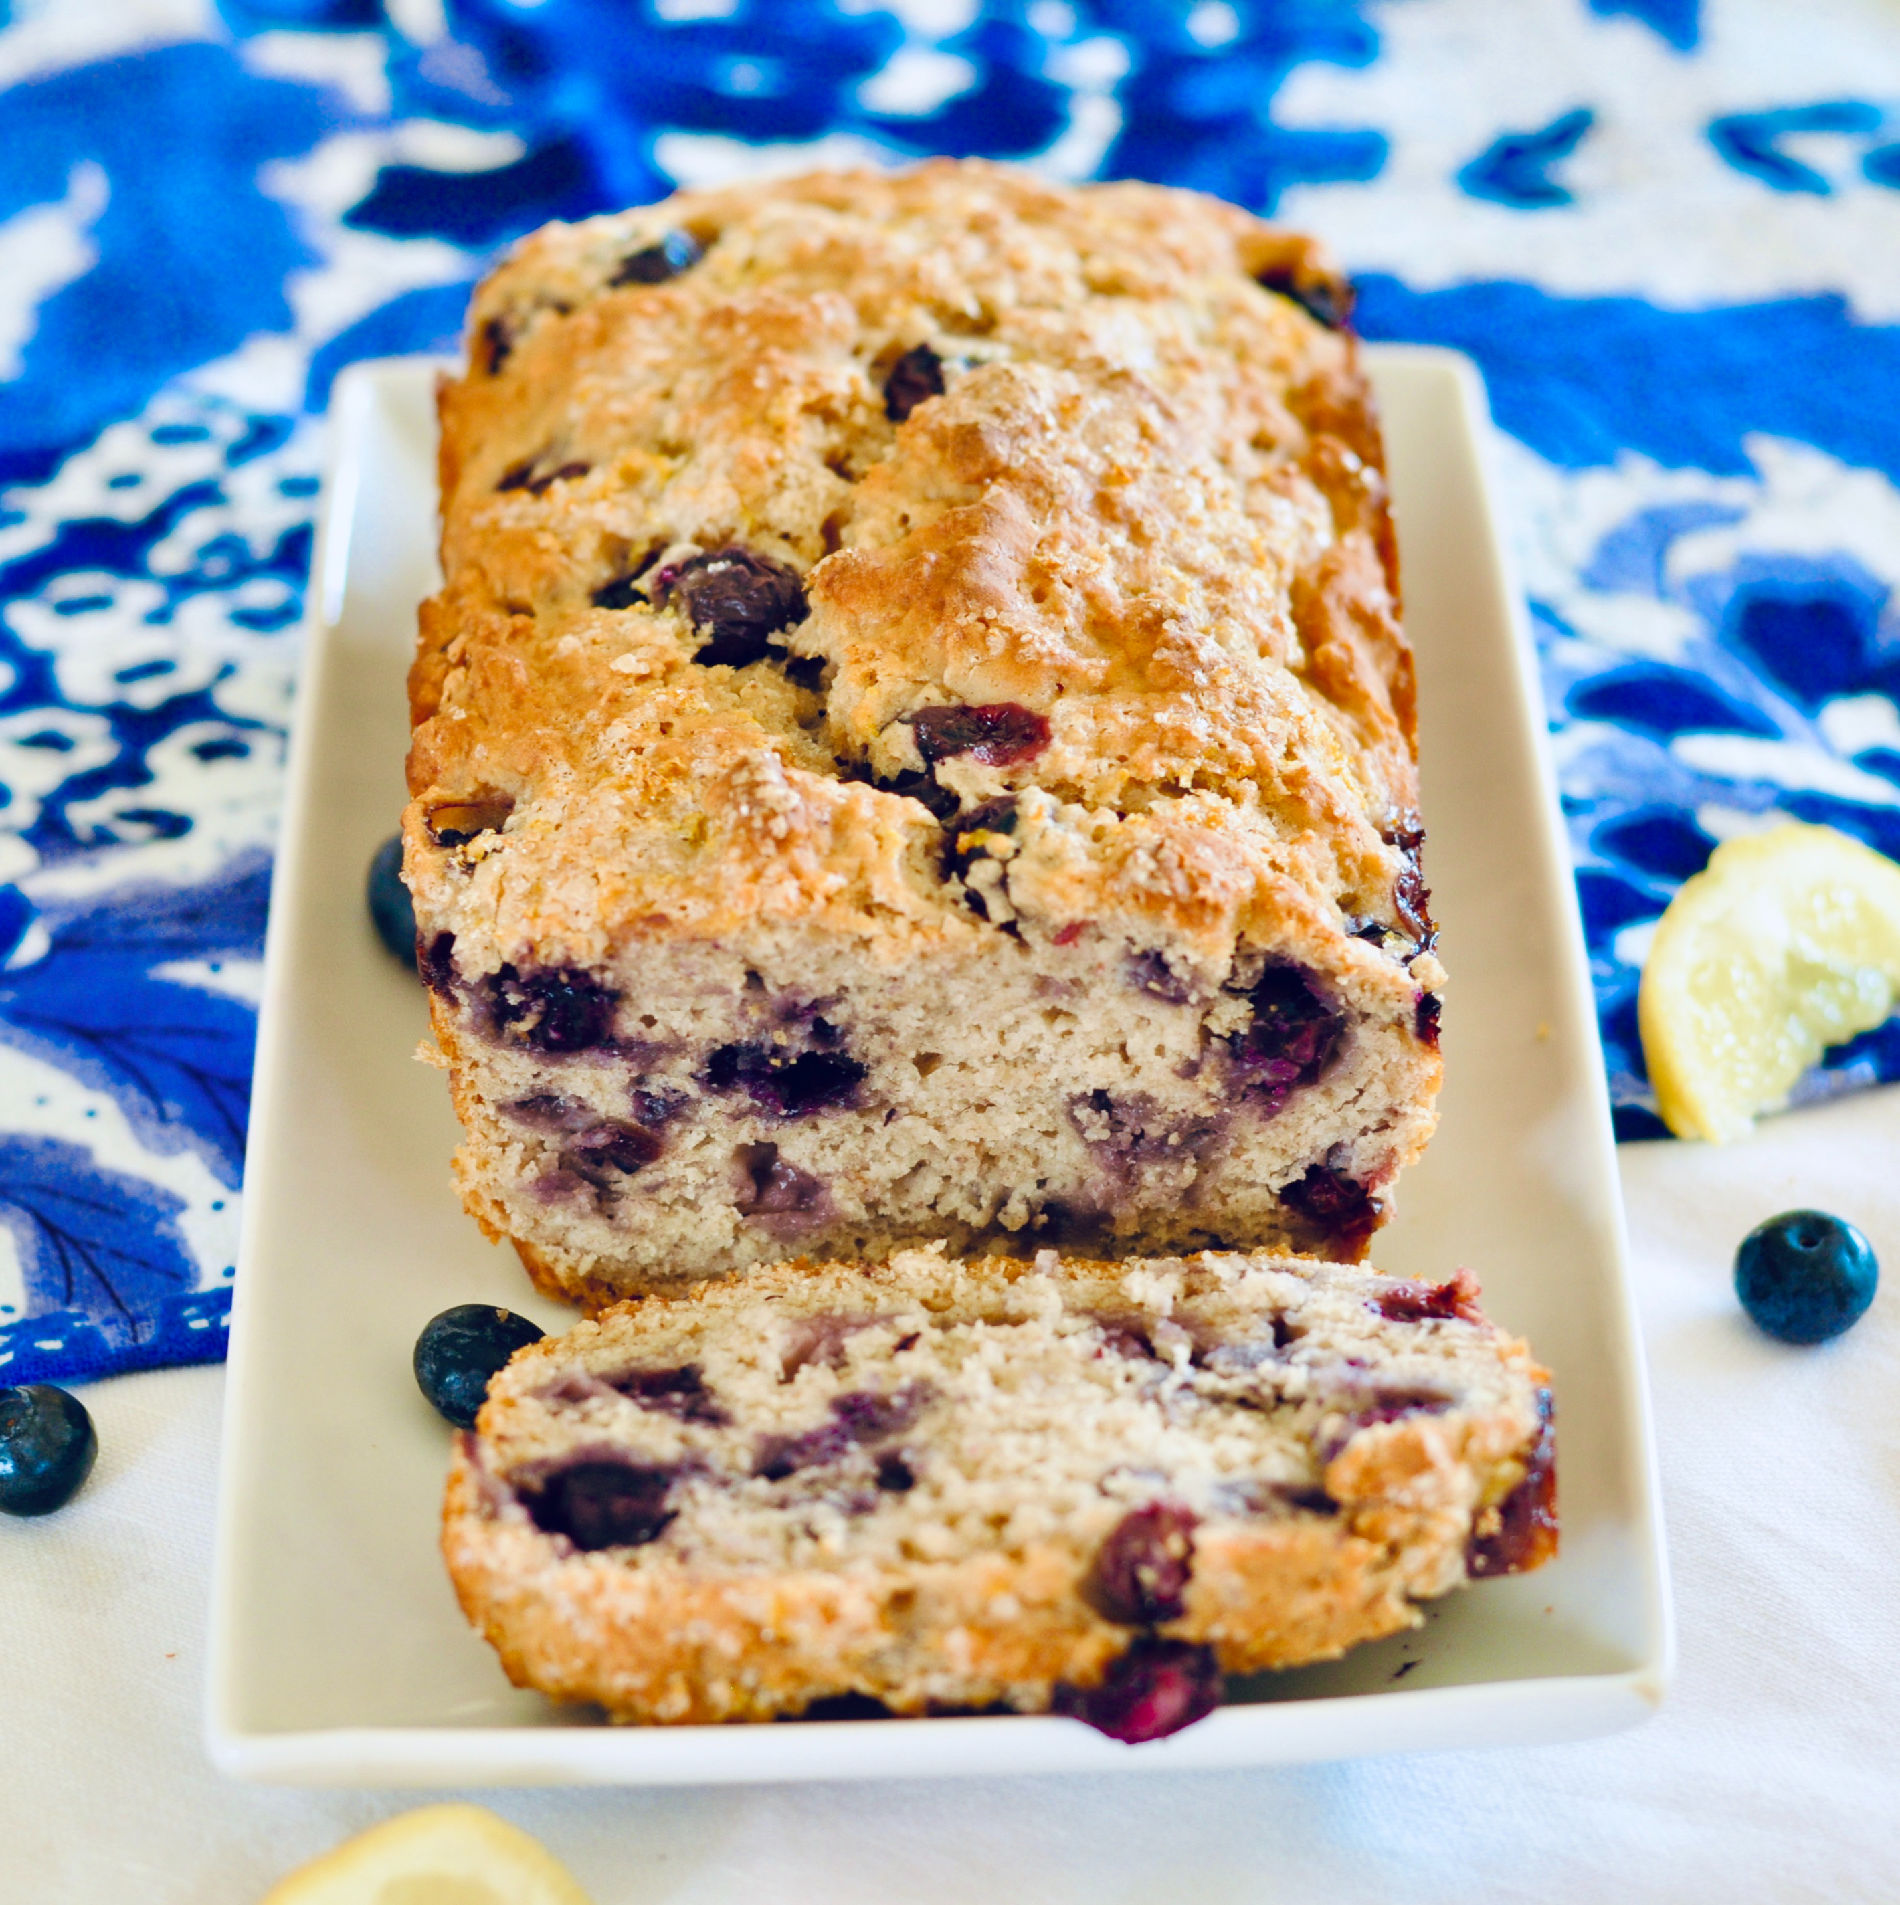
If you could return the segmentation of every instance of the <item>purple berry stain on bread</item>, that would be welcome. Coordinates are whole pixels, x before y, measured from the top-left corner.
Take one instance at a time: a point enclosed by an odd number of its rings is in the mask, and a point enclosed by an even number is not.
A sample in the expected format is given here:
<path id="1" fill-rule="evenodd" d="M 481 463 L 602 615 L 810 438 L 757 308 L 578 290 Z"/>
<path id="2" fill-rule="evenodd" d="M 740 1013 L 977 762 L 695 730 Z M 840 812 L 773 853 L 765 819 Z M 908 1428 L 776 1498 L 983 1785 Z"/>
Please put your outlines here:
<path id="1" fill-rule="evenodd" d="M 1033 759 L 1048 745 L 1051 732 L 1048 718 L 1016 703 L 979 705 L 950 705 L 922 707 L 908 717 L 920 753 L 930 766 L 950 757 L 965 757 L 982 765 L 999 767 L 1017 765 Z"/>
<path id="2" fill-rule="evenodd" d="M 1314 1165 L 1280 1192 L 1282 1203 L 1306 1221 L 1325 1241 L 1356 1258 L 1384 1217 L 1384 1202 L 1347 1173 L 1344 1162 L 1334 1162 L 1331 1154 L 1325 1163 Z"/>
<path id="3" fill-rule="evenodd" d="M 1144 1635 L 1114 1661 L 1100 1684 L 1090 1688 L 1058 1684 L 1052 1706 L 1054 1712 L 1080 1720 L 1113 1739 L 1133 1745 L 1168 1737 L 1205 1717 L 1221 1702 L 1223 1686 L 1213 1648 Z"/>
<path id="4" fill-rule="evenodd" d="M 1414 1021 L 1415 1034 L 1420 1044 L 1431 1050 L 1438 1050 L 1440 1046 L 1440 1031 L 1442 1011 L 1442 1000 L 1438 994 L 1430 991 L 1420 991 L 1416 999 Z"/>
<path id="5" fill-rule="evenodd" d="M 602 1120 L 582 1128 L 560 1152 L 560 1165 L 598 1188 L 607 1188 L 612 1174 L 631 1176 L 660 1157 L 662 1141 L 650 1131 L 625 1121 Z"/>
<path id="6" fill-rule="evenodd" d="M 700 665 L 744 667 L 765 659 L 771 649 L 769 637 L 805 618 L 807 607 L 803 583 L 796 570 L 735 544 L 663 568 L 655 579 L 653 597 L 659 605 L 676 604 L 703 639 L 693 658 Z"/>
<path id="7" fill-rule="evenodd" d="M 1129 985 L 1168 1004 L 1183 1005 L 1191 1002 L 1195 995 L 1195 988 L 1191 980 L 1183 977 L 1174 971 L 1164 954 L 1155 949 L 1129 954 L 1123 966 Z"/>
<path id="8" fill-rule="evenodd" d="M 1398 849 L 1406 863 L 1397 878 L 1394 889 L 1394 906 L 1404 927 L 1421 947 L 1429 946 L 1436 938 L 1436 929 L 1429 910 L 1429 892 L 1422 875 L 1421 856 L 1425 833 L 1415 814 L 1407 814 L 1381 832 L 1385 843 Z"/>
<path id="9" fill-rule="evenodd" d="M 775 1143 L 758 1143 L 739 1147 L 734 1159 L 740 1173 L 733 1206 L 741 1216 L 780 1236 L 795 1237 L 830 1218 L 830 1198 L 821 1179 L 782 1158 Z"/>
<path id="10" fill-rule="evenodd" d="M 1181 1617 L 1192 1569 L 1193 1534 L 1198 1518 L 1185 1507 L 1160 1501 L 1130 1512 L 1116 1525 L 1099 1548 L 1084 1587 L 1084 1597 L 1109 1620 L 1143 1626 Z"/>
<path id="11" fill-rule="evenodd" d="M 1267 965 L 1249 995 L 1252 1023 L 1230 1043 L 1230 1054 L 1250 1101 L 1269 1116 L 1280 1110 L 1294 1091 L 1321 1078 L 1339 1055 L 1344 1039 L 1347 1016 L 1322 998 L 1314 976 L 1306 968 L 1286 962 Z"/>
<path id="12" fill-rule="evenodd" d="M 761 1110 L 779 1118 L 794 1119 L 852 1104 L 867 1067 L 843 1053 L 823 1051 L 790 1052 L 775 1046 L 745 1043 L 721 1046 L 712 1053 L 706 1069 L 707 1082 L 714 1091 L 744 1090 Z"/>
<path id="13" fill-rule="evenodd" d="M 918 405 L 930 398 L 942 395 L 945 387 L 942 360 L 929 344 L 919 344 L 904 352 L 893 364 L 885 382 L 885 408 L 887 417 L 896 424 L 905 421 Z"/>
<path id="14" fill-rule="evenodd" d="M 688 232 L 675 229 L 668 232 L 657 242 L 634 251 L 621 260 L 607 282 L 612 287 L 661 284 L 683 274 L 698 262 L 702 254 L 700 245 Z"/>
<path id="15" fill-rule="evenodd" d="M 549 468 L 542 467 L 549 452 L 544 451 L 510 466 L 496 483 L 497 492 L 522 491 L 538 497 L 554 484 L 579 478 L 589 473 L 591 466 L 587 462 L 571 460 Z"/>
<path id="16" fill-rule="evenodd" d="M 913 1424 L 928 1398 L 927 1387 L 913 1382 L 888 1395 L 856 1390 L 835 1398 L 830 1406 L 832 1420 L 796 1435 L 773 1434 L 760 1438 L 753 1473 L 769 1480 L 782 1480 L 801 1470 L 833 1464 L 857 1448 L 901 1434 Z"/>
<path id="17" fill-rule="evenodd" d="M 610 1034 L 617 996 L 584 971 L 564 968 L 519 970 L 506 964 L 486 982 L 489 1011 L 496 1036 L 505 1043 L 522 1043 L 543 1054 L 562 1056 L 605 1043 Z"/>
<path id="18" fill-rule="evenodd" d="M 681 1421 L 717 1427 L 727 1425 L 732 1418 L 706 1383 L 699 1364 L 691 1363 L 675 1367 L 651 1369 L 629 1369 L 605 1377 L 606 1385 L 645 1408 Z"/>
<path id="19" fill-rule="evenodd" d="M 825 1314 L 787 1319 L 780 1347 L 779 1381 L 790 1382 L 806 1366 L 837 1370 L 847 1361 L 846 1343 L 860 1331 L 890 1319 L 874 1315 Z"/>
<path id="20" fill-rule="evenodd" d="M 1539 1428 L 1537 1438 L 1527 1458 L 1524 1478 L 1494 1511 L 1496 1526 L 1474 1537 L 1467 1549 L 1467 1569 L 1474 1579 L 1532 1570 L 1554 1557 L 1560 1540 L 1557 1510 L 1553 1399 L 1547 1387 L 1537 1393 Z M 1490 1517 L 1480 1517 L 1480 1526 Z"/>
<path id="21" fill-rule="evenodd" d="M 582 1551 L 642 1545 L 655 1539 L 674 1517 L 665 1500 L 680 1471 L 673 1468 L 636 1465 L 617 1458 L 595 1456 L 576 1460 L 545 1474 L 535 1490 L 522 1492 L 533 1521 L 543 1532 L 564 1536 Z"/>
<path id="22" fill-rule="evenodd" d="M 454 963 L 455 940 L 452 933 L 444 931 L 434 934 L 425 944 L 418 936 L 416 959 L 418 971 L 427 986 L 433 991 L 447 993 L 453 990 L 458 979 Z"/>

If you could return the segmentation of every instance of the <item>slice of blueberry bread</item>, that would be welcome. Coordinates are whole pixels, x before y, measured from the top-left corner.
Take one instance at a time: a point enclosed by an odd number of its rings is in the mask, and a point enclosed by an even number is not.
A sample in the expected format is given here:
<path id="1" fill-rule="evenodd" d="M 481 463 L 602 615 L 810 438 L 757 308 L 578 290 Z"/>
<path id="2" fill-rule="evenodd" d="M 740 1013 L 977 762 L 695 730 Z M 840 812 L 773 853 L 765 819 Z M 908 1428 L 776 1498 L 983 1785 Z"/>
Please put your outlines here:
<path id="1" fill-rule="evenodd" d="M 794 1255 L 861 1257 L 943 1237 L 959 1249 L 1288 1247 L 1356 1257 L 1434 1123 L 1440 971 L 1420 873 L 1411 658 L 1402 636 L 1378 430 L 1336 280 L 1308 243 L 1214 200 L 1134 183 L 1063 189 L 975 163 L 831 176 L 713 190 L 534 236 L 475 295 L 467 369 L 442 390 L 443 591 L 423 607 L 405 860 L 439 1041 L 466 1133 L 456 1168 L 467 1206 L 555 1291 L 597 1300 Z"/>
<path id="2" fill-rule="evenodd" d="M 844 1695 L 869 1696 L 902 1713 L 993 1705 L 1073 1713 L 1126 1740 L 1156 1737 L 1201 1716 L 1219 1697 L 1221 1676 L 1318 1660 L 1419 1622 L 1417 1603 L 1477 1576 L 1538 1566 L 1556 1547 L 1554 1476 L 1547 1378 L 1524 1346 L 1484 1318 L 1467 1274 L 1435 1287 L 1306 1259 L 1217 1254 L 1112 1264 L 1056 1257 L 961 1262 L 933 1246 L 875 1266 L 794 1264 L 627 1305 L 519 1353 L 493 1383 L 474 1434 L 460 1437 L 446 1497 L 443 1549 L 463 1607 L 517 1682 L 636 1721 L 759 1720 Z"/>

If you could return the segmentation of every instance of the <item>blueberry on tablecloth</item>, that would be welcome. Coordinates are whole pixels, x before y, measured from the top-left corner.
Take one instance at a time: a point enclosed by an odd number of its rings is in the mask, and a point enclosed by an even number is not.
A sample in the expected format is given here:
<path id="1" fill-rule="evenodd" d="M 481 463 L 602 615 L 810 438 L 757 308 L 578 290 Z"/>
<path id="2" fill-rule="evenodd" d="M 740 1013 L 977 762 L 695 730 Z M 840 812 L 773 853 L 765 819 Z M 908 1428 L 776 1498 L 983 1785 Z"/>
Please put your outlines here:
<path id="1" fill-rule="evenodd" d="M 54 1385 L 34 1384 L 0 1389 L 0 1512 L 18 1516 L 44 1515 L 62 1507 L 76 1494 L 92 1470 L 97 1454 L 97 1437 L 90 1414 L 77 1397 Z"/>
<path id="2" fill-rule="evenodd" d="M 1815 1344 L 1841 1334 L 1861 1317 L 1873 1300 L 1878 1280 L 1878 1261 L 1866 1237 L 1854 1226 L 1828 1213 L 1795 1209 L 1765 1221 L 1743 1240 L 1734 1263 L 1737 1295 L 1750 1318 L 1766 1333 L 1788 1344 Z"/>

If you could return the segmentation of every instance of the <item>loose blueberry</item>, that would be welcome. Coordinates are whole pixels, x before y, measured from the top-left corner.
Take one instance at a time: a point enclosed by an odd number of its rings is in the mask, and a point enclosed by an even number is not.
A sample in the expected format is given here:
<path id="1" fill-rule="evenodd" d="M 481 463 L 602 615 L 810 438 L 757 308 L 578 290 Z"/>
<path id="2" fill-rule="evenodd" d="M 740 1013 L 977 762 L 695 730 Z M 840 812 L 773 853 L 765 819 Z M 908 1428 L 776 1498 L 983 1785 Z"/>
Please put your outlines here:
<path id="1" fill-rule="evenodd" d="M 699 261 L 702 249 L 689 233 L 672 229 L 656 243 L 632 252 L 622 260 L 607 282 L 613 287 L 660 284 L 682 274 Z"/>
<path id="2" fill-rule="evenodd" d="M 1122 1743 L 1138 1744 L 1166 1737 L 1207 1716 L 1221 1701 L 1223 1686 L 1213 1648 L 1144 1635 L 1112 1663 L 1098 1686 L 1082 1689 L 1063 1683 L 1056 1687 L 1051 1711 L 1078 1719 Z"/>
<path id="3" fill-rule="evenodd" d="M 1147 1625 L 1181 1616 L 1192 1569 L 1193 1533 L 1198 1518 L 1188 1509 L 1170 1503 L 1151 1503 L 1124 1516 L 1101 1544 L 1084 1588 L 1085 1598 L 1109 1620 L 1132 1625 Z"/>
<path id="4" fill-rule="evenodd" d="M 802 580 L 795 570 L 740 546 L 728 546 L 662 569 L 654 581 L 654 600 L 661 605 L 676 601 L 693 627 L 706 637 L 692 659 L 702 665 L 744 667 L 765 659 L 770 651 L 769 636 L 804 619 L 808 609 Z"/>
<path id="5" fill-rule="evenodd" d="M 1871 1304 L 1877 1287 L 1878 1263 L 1870 1243 L 1857 1228 L 1830 1214 L 1809 1210 L 1793 1210 L 1769 1219 L 1744 1238 L 1735 1259 L 1735 1288 L 1745 1311 L 1761 1330 L 1783 1342 L 1806 1345 L 1829 1340 L 1851 1327 Z"/>
<path id="6" fill-rule="evenodd" d="M 453 1307 L 432 1318 L 418 1336 L 411 1361 L 422 1395 L 449 1421 L 459 1428 L 472 1428 L 491 1379 L 519 1349 L 542 1338 L 545 1332 L 531 1321 L 508 1310 L 491 1305 L 467 1304 Z"/>
<path id="7" fill-rule="evenodd" d="M 1498 1526 L 1491 1534 L 1473 1539 L 1467 1548 L 1467 1570 L 1474 1579 L 1531 1570 L 1554 1556 L 1558 1545 L 1553 1405 L 1549 1389 L 1539 1389 L 1537 1399 L 1540 1424 L 1538 1437 L 1527 1461 L 1524 1479 L 1498 1507 Z"/>
<path id="8" fill-rule="evenodd" d="M 54 1385 L 36 1384 L 0 1389 L 0 1512 L 21 1517 L 44 1515 L 62 1507 L 78 1492 L 93 1468 L 97 1453 L 97 1436 L 89 1412 L 75 1396 Z"/>
<path id="9" fill-rule="evenodd" d="M 1052 730 L 1048 718 L 1015 703 L 978 705 L 934 705 L 918 709 L 908 717 L 920 753 L 930 766 L 956 755 L 986 766 L 1012 766 L 1035 758 L 1048 744 Z"/>
<path id="10" fill-rule="evenodd" d="M 941 357 L 927 344 L 919 344 L 901 355 L 892 366 L 885 385 L 885 405 L 887 417 L 894 422 L 904 422 L 917 406 L 929 398 L 942 395 L 945 387 Z"/>
<path id="11" fill-rule="evenodd" d="M 582 1551 L 642 1545 L 655 1539 L 674 1517 L 665 1500 L 678 1471 L 672 1468 L 639 1466 L 615 1457 L 577 1460 L 547 1475 L 537 1491 L 524 1491 L 530 1515 L 542 1531 L 566 1536 Z"/>
<path id="12" fill-rule="evenodd" d="M 413 967 L 417 965 L 417 929 L 412 899 L 401 878 L 402 844 L 400 836 L 393 836 L 379 848 L 370 863 L 367 881 L 367 904 L 375 931 L 386 948 L 406 965 Z"/>

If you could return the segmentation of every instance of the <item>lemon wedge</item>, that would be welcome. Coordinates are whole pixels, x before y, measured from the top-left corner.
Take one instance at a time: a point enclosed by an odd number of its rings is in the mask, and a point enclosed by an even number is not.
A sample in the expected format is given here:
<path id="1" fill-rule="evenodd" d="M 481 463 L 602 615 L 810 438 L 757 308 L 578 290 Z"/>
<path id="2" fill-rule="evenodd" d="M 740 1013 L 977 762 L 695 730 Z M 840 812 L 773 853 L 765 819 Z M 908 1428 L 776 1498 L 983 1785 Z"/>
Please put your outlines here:
<path id="1" fill-rule="evenodd" d="M 399 1815 L 355 1837 L 280 1881 L 261 1905 L 591 1905 L 591 1901 L 560 1863 L 537 1841 L 482 1807 L 443 1803 Z"/>
<path id="2" fill-rule="evenodd" d="M 1790 823 L 1719 845 L 1704 871 L 1686 881 L 1661 918 L 1645 962 L 1639 997 L 1639 1028 L 1662 1118 L 1677 1135 L 1724 1143 L 1749 1134 L 1756 1114 L 1777 1107 L 1826 1048 L 1879 1025 L 1893 1012 L 1900 989 L 1900 866 L 1845 834 L 1824 826 Z"/>

